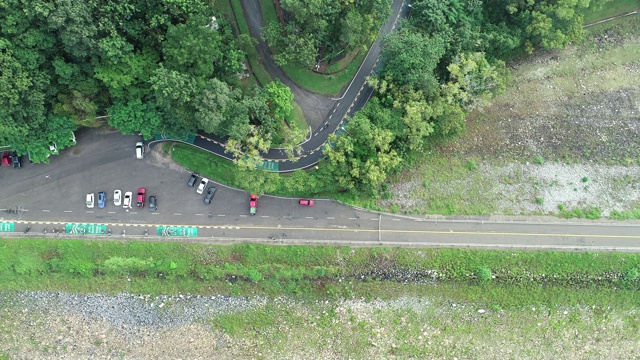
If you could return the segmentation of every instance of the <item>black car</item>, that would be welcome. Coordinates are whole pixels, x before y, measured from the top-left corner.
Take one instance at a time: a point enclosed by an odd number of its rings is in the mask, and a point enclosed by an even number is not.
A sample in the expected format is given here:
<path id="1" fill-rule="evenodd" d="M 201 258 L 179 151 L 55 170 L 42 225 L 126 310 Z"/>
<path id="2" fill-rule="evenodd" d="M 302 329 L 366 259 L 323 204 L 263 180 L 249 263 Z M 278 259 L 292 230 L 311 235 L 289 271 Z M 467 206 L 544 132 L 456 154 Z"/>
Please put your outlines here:
<path id="1" fill-rule="evenodd" d="M 216 190 L 216 188 L 212 186 L 208 188 L 207 193 L 204 199 L 205 204 L 210 204 L 215 194 Z"/>
<path id="2" fill-rule="evenodd" d="M 148 200 L 149 200 L 148 206 L 150 211 L 156 211 L 157 209 L 157 201 L 156 196 L 150 196 Z"/>
<path id="3" fill-rule="evenodd" d="M 198 174 L 194 172 L 193 174 L 192 172 L 190 179 L 189 177 L 188 185 L 189 187 L 193 187 L 195 184 L 197 180 L 198 176 Z"/>
<path id="4" fill-rule="evenodd" d="M 13 168 L 20 168 L 21 166 L 21 162 L 20 155 L 19 157 L 15 151 L 12 154 L 12 160 Z"/>

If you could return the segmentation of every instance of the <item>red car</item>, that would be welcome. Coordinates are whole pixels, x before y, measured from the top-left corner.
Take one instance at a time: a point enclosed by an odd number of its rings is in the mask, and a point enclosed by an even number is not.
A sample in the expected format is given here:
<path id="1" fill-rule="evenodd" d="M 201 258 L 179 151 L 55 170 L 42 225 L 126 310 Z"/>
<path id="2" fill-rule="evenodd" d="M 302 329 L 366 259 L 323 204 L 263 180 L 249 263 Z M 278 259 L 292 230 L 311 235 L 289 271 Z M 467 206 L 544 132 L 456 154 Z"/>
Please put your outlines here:
<path id="1" fill-rule="evenodd" d="M 258 201 L 258 196 L 255 194 L 251 194 L 250 197 L 250 215 L 254 216 L 257 211 Z"/>
<path id="2" fill-rule="evenodd" d="M 146 189 L 144 188 L 139 188 L 138 190 L 137 197 L 137 201 L 136 206 L 142 208 L 144 207 L 146 193 Z"/>
<path id="3" fill-rule="evenodd" d="M 2 166 L 11 166 L 12 161 L 10 152 L 4 152 L 2 158 Z"/>
<path id="4" fill-rule="evenodd" d="M 314 200 L 304 199 L 300 199 L 299 201 L 299 205 L 304 206 L 313 207 L 314 205 Z"/>

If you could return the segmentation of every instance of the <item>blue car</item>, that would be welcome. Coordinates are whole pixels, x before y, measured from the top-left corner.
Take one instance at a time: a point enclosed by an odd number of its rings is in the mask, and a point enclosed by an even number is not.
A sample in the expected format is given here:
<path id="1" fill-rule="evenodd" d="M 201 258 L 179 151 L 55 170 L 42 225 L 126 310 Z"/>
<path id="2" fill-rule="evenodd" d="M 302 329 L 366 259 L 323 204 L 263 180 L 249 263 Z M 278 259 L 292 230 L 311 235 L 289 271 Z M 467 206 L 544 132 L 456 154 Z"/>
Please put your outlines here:
<path id="1" fill-rule="evenodd" d="M 106 205 L 107 200 L 105 192 L 99 192 L 98 195 L 98 201 L 97 199 L 98 207 L 100 208 L 104 208 Z"/>

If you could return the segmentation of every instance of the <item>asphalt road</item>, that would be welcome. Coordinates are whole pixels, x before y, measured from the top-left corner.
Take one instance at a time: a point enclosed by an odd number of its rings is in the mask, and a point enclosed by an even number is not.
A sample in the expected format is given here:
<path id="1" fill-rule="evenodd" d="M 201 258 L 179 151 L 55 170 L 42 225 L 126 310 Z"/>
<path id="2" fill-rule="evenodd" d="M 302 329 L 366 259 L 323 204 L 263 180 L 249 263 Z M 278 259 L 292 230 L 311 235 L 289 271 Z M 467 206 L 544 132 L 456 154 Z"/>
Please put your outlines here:
<path id="1" fill-rule="evenodd" d="M 197 242 L 262 242 L 274 244 L 336 244 L 356 246 L 417 246 L 478 248 L 640 251 L 640 226 L 631 222 L 575 222 L 543 217 L 519 218 L 498 217 L 456 218 L 431 218 L 376 213 L 348 207 L 331 200 L 317 199 L 313 208 L 299 206 L 296 199 L 261 196 L 256 216 L 248 216 L 248 193 L 219 185 L 212 205 L 204 205 L 203 197 L 187 185 L 189 173 L 166 157 L 160 148 L 147 152 L 143 161 L 135 159 L 134 146 L 139 137 L 123 136 L 117 131 L 101 129 L 85 129 L 76 133 L 78 144 L 52 157 L 49 165 L 25 163 L 22 169 L 0 167 L 0 221 L 15 223 L 15 233 L 2 233 L 7 236 L 76 237 L 80 235 L 52 234 L 50 229 L 74 223 L 103 224 L 113 231 L 112 238 L 121 238 L 122 230 L 126 230 L 126 239 L 145 239 L 151 241 L 167 241 L 165 237 L 155 237 L 157 226 L 185 226 L 197 228 L 198 238 L 177 237 L 170 240 Z M 140 187 L 146 187 L 148 195 L 157 195 L 159 208 L 156 212 L 135 208 L 129 211 L 113 205 L 112 194 L 115 189 L 134 192 Z M 107 191 L 109 201 L 106 208 L 86 209 L 85 193 Z M 107 235 L 86 236 L 104 240 Z M 31 231 L 25 235 L 23 229 L 31 225 Z M 149 233 L 148 237 L 143 236 L 145 228 Z M 18 213 L 6 211 L 19 209 Z"/>

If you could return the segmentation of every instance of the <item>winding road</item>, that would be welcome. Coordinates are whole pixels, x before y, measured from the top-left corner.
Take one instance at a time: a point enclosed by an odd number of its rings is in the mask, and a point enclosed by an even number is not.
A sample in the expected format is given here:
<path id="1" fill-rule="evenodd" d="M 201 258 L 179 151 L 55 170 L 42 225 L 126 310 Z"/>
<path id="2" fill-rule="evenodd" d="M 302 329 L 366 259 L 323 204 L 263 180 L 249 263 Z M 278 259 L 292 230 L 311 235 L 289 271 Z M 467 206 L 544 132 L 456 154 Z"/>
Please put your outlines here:
<path id="1" fill-rule="evenodd" d="M 289 87 L 294 95 L 294 100 L 301 108 L 312 129 L 311 135 L 305 142 L 301 143 L 302 151 L 300 156 L 294 161 L 290 160 L 283 149 L 273 148 L 261 156 L 266 161 L 262 169 L 277 172 L 289 172 L 314 166 L 324 157 L 322 150 L 327 142 L 329 135 L 334 133 L 341 134 L 345 133 L 344 126 L 344 119 L 363 107 L 374 91 L 366 83 L 366 79 L 372 72 L 378 63 L 380 52 L 380 38 L 394 30 L 399 18 L 406 18 L 411 8 L 402 0 L 394 0 L 391 7 L 392 14 L 387 22 L 380 30 L 378 38 L 373 44 L 358 71 L 347 88 L 339 98 L 332 98 L 314 93 L 301 88 L 286 75 L 282 69 L 275 64 L 271 57 L 270 50 L 260 37 L 260 33 L 263 25 L 259 0 L 241 0 L 245 18 L 249 26 L 251 36 L 259 40 L 257 48 L 263 64 L 273 78 L 278 78 Z M 192 145 L 230 160 L 233 158 L 225 153 L 224 143 L 225 139 L 214 134 L 199 131 Z M 172 139 L 161 139 L 149 143 L 150 148 L 160 141 L 176 141 Z"/>

